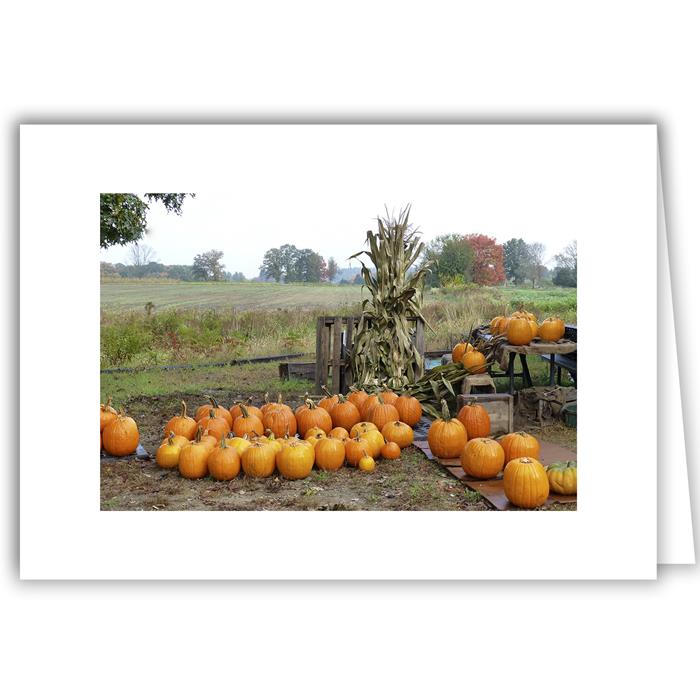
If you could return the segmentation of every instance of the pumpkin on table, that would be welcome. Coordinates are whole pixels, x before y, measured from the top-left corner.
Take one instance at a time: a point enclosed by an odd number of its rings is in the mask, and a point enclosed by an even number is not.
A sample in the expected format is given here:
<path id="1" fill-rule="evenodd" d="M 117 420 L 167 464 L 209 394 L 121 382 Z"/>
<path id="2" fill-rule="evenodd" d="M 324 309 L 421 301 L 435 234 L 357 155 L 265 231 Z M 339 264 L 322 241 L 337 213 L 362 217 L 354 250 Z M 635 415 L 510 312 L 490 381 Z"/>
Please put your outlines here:
<path id="1" fill-rule="evenodd" d="M 321 469 L 331 471 L 335 471 L 342 467 L 345 460 L 345 446 L 342 440 L 332 437 L 327 437 L 318 440 L 314 446 L 316 465 Z"/>
<path id="2" fill-rule="evenodd" d="M 226 439 L 222 437 L 219 446 L 215 448 L 209 453 L 207 461 L 208 472 L 215 480 L 230 480 L 236 477 L 240 470 L 240 457 L 237 450 L 227 444 Z"/>
<path id="3" fill-rule="evenodd" d="M 462 365 L 466 368 L 469 374 L 481 374 L 486 373 L 488 366 L 487 360 L 483 353 L 475 349 L 464 353 L 461 360 Z"/>
<path id="4" fill-rule="evenodd" d="M 540 451 L 540 446 L 538 440 L 532 435 L 522 431 L 507 434 L 499 439 L 499 441 L 504 450 L 506 463 L 514 459 L 521 457 L 531 457 L 535 459 L 539 459 Z"/>
<path id="5" fill-rule="evenodd" d="M 129 455 L 135 452 L 139 443 L 139 433 L 137 425 L 132 417 L 125 415 L 123 408 L 115 419 L 108 423 L 102 432 L 102 441 L 104 450 L 110 455 L 119 457 Z"/>
<path id="6" fill-rule="evenodd" d="M 528 457 L 521 457 L 507 462 L 504 472 L 503 485 L 505 494 L 509 501 L 520 508 L 535 508 L 544 504 L 549 496 L 549 481 L 545 469 L 538 460 Z"/>
<path id="7" fill-rule="evenodd" d="M 563 495 L 573 495 L 577 493 L 577 461 L 567 461 L 550 464 L 546 469 L 548 479 L 551 491 Z"/>
<path id="8" fill-rule="evenodd" d="M 472 344 L 465 340 L 457 343 L 453 348 L 451 356 L 452 362 L 456 363 L 461 362 L 463 356 L 467 351 L 471 351 L 474 349 Z"/>
<path id="9" fill-rule="evenodd" d="M 457 415 L 457 419 L 464 425 L 469 439 L 480 437 L 488 437 L 491 431 L 490 416 L 484 407 L 474 401 L 468 401 L 460 410 Z"/>
<path id="10" fill-rule="evenodd" d="M 172 432 L 176 435 L 184 436 L 188 440 L 192 440 L 197 430 L 197 422 L 191 417 L 187 415 L 187 407 L 185 401 L 181 400 L 181 413 L 171 418 L 167 423 L 164 430 L 165 437 Z"/>
<path id="11" fill-rule="evenodd" d="M 503 468 L 505 457 L 503 449 L 498 442 L 490 438 L 478 437 L 468 441 L 461 454 L 460 460 L 462 468 L 467 475 L 477 478 L 487 479 L 495 477 Z"/>
<path id="12" fill-rule="evenodd" d="M 565 325 L 562 319 L 555 317 L 550 317 L 543 320 L 539 327 L 538 331 L 540 339 L 549 342 L 555 342 L 560 340 L 564 336 L 565 330 Z"/>
<path id="13" fill-rule="evenodd" d="M 340 427 L 349 431 L 361 418 L 360 413 L 354 403 L 348 401 L 342 394 L 338 396 L 338 400 L 331 410 L 330 413 L 332 421 L 334 427 Z"/>
<path id="14" fill-rule="evenodd" d="M 414 432 L 410 425 L 400 421 L 393 421 L 388 423 L 383 427 L 381 432 L 384 438 L 390 442 L 394 442 L 402 449 L 411 445 L 414 440 Z"/>
<path id="15" fill-rule="evenodd" d="M 276 465 L 278 470 L 283 477 L 290 480 L 301 479 L 308 477 L 312 470 L 315 459 L 315 452 L 314 447 L 307 442 L 303 441 L 299 441 L 283 447 L 277 454 L 276 459 Z"/>
<path id="16" fill-rule="evenodd" d="M 403 394 L 397 399 L 394 405 L 399 414 L 399 420 L 413 428 L 421 419 L 423 410 L 420 402 L 414 397 L 407 394 Z"/>
<path id="17" fill-rule="evenodd" d="M 446 400 L 441 401 L 442 409 L 442 417 L 433 421 L 427 433 L 427 440 L 432 454 L 439 459 L 450 459 L 459 457 L 467 441 L 467 433 L 462 423 L 455 418 L 451 418 Z"/>
<path id="18" fill-rule="evenodd" d="M 529 319 L 517 317 L 509 320 L 506 330 L 507 339 L 509 344 L 515 346 L 529 345 L 533 337 L 533 331 Z"/>
<path id="19" fill-rule="evenodd" d="M 489 327 L 490 333 L 493 335 L 501 335 L 504 333 L 507 323 L 508 319 L 503 316 L 495 316 L 491 321 Z"/>

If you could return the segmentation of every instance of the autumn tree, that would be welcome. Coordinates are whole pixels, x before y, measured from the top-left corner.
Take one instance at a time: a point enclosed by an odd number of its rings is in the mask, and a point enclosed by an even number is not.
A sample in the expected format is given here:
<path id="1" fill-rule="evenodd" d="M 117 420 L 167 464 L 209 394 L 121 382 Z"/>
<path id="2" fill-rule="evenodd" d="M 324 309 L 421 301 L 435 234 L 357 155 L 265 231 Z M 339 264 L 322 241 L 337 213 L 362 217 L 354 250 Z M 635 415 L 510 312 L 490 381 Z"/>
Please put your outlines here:
<path id="1" fill-rule="evenodd" d="M 472 248 L 474 257 L 473 266 L 473 280 L 479 285 L 492 286 L 503 282 L 505 278 L 503 256 L 503 246 L 499 245 L 494 238 L 481 234 L 471 234 L 464 237 Z"/>
<path id="2" fill-rule="evenodd" d="M 223 256 L 223 252 L 213 249 L 204 253 L 195 256 L 192 267 L 193 278 L 197 280 L 216 281 L 223 279 L 225 266 L 220 261 Z"/>
<path id="3" fill-rule="evenodd" d="M 472 247 L 465 237 L 459 234 L 449 234 L 436 237 L 427 246 L 422 260 L 431 267 L 426 279 L 428 286 L 443 286 L 450 281 L 455 281 L 462 283 L 471 281 L 474 261 L 474 252 Z"/>

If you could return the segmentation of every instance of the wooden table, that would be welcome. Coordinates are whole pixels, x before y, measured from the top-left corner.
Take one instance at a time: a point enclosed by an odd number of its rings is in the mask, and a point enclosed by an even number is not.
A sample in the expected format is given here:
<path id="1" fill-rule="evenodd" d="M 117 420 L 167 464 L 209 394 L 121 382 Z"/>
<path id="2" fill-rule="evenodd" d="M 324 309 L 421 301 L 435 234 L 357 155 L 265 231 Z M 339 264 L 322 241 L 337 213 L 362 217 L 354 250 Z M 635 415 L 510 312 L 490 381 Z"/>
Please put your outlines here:
<path id="1" fill-rule="evenodd" d="M 577 352 L 577 343 L 571 341 L 549 342 L 534 340 L 531 344 L 522 346 L 506 345 L 502 346 L 502 352 L 508 353 L 508 365 L 505 373 L 492 376 L 507 376 L 509 380 L 509 393 L 514 394 L 515 376 L 521 376 L 523 380 L 523 388 L 533 386 L 526 359 L 527 355 L 550 355 L 552 359 L 555 354 L 562 355 Z M 550 358 L 550 385 L 554 384 L 555 361 Z M 514 373 L 516 355 L 520 358 L 521 373 Z"/>

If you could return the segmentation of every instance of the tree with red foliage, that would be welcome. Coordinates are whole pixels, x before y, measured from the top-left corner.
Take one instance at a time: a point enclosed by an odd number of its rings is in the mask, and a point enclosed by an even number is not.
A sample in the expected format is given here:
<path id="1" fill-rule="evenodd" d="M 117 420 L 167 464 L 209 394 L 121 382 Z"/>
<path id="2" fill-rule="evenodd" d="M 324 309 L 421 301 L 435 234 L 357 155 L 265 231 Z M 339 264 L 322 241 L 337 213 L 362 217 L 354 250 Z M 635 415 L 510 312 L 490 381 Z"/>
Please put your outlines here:
<path id="1" fill-rule="evenodd" d="M 502 245 L 497 244 L 495 239 L 482 234 L 470 234 L 464 237 L 474 251 L 473 272 L 473 279 L 477 284 L 491 286 L 502 283 L 505 279 L 503 249 Z"/>

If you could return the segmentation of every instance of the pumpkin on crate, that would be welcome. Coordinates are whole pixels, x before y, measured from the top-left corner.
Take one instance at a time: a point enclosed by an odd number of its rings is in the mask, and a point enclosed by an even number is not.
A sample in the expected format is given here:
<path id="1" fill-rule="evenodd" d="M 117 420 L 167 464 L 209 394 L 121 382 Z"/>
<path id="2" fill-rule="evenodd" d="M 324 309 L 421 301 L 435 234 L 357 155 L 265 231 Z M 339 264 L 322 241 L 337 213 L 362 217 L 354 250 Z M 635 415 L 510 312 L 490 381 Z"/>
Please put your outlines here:
<path id="1" fill-rule="evenodd" d="M 353 466 L 357 466 L 360 459 L 370 451 L 370 444 L 363 435 L 352 438 L 344 442 L 346 461 Z"/>
<path id="2" fill-rule="evenodd" d="M 333 408 L 338 404 L 340 395 L 338 394 L 331 395 L 326 386 L 324 384 L 321 388 L 325 396 L 318 401 L 318 406 L 323 407 L 330 415 Z"/>
<path id="3" fill-rule="evenodd" d="M 414 440 L 414 432 L 411 426 L 401 421 L 393 421 L 388 423 L 383 427 L 381 432 L 384 438 L 390 442 L 394 442 L 402 449 L 411 445 Z"/>
<path id="4" fill-rule="evenodd" d="M 488 437 L 491 431 L 490 416 L 483 406 L 474 401 L 468 401 L 460 410 L 457 415 L 457 419 L 464 425 L 469 439 L 481 437 Z"/>
<path id="5" fill-rule="evenodd" d="M 251 396 L 244 402 L 249 414 L 256 416 L 262 421 L 264 415 L 262 410 L 252 404 L 253 398 Z M 232 425 L 236 418 L 242 414 L 241 405 L 241 401 L 232 406 L 229 410 L 232 420 Z"/>
<path id="6" fill-rule="evenodd" d="M 509 345 L 518 346 L 529 345 L 533 338 L 533 330 L 530 324 L 530 319 L 520 317 L 516 317 L 509 320 L 506 331 L 507 338 Z"/>
<path id="7" fill-rule="evenodd" d="M 314 446 L 315 458 L 316 465 L 321 469 L 331 471 L 335 471 L 342 467 L 345 460 L 345 446 L 342 440 L 332 437 L 328 437 L 318 440 Z"/>
<path id="8" fill-rule="evenodd" d="M 263 435 L 265 428 L 261 420 L 257 417 L 249 413 L 247 407 L 241 402 L 241 415 L 237 417 L 233 423 L 232 431 L 236 436 L 241 437 L 247 434 L 248 436 Z"/>
<path id="9" fill-rule="evenodd" d="M 230 412 L 224 407 L 219 405 L 215 398 L 207 395 L 205 397 L 210 403 L 198 407 L 195 413 L 195 419 L 198 423 L 203 419 L 209 417 L 212 410 L 213 410 L 216 417 L 224 420 L 228 426 L 227 431 L 231 429 L 233 422 Z"/>
<path id="10" fill-rule="evenodd" d="M 123 408 L 115 419 L 107 424 L 101 434 L 104 451 L 111 455 L 119 457 L 129 455 L 135 452 L 139 443 L 139 433 L 137 425 L 133 418 L 126 415 Z"/>
<path id="11" fill-rule="evenodd" d="M 549 342 L 557 342 L 564 336 L 565 330 L 565 326 L 564 321 L 556 317 L 550 317 L 543 320 L 539 327 L 538 333 L 541 340 Z"/>
<path id="12" fill-rule="evenodd" d="M 108 397 L 106 403 L 100 405 L 100 432 L 102 432 L 106 426 L 106 425 L 115 420 L 117 416 L 117 412 L 111 405 L 112 397 Z"/>
<path id="13" fill-rule="evenodd" d="M 497 441 L 484 437 L 478 437 L 468 441 L 461 454 L 460 460 L 462 468 L 467 475 L 477 478 L 486 479 L 495 477 L 503 468 L 505 461 L 505 457 L 503 449 Z"/>
<path id="14" fill-rule="evenodd" d="M 350 439 L 355 437 L 371 430 L 377 430 L 377 426 L 373 423 L 368 421 L 361 421 L 353 426 L 349 432 Z"/>
<path id="15" fill-rule="evenodd" d="M 175 441 L 176 435 L 172 431 L 169 436 L 157 449 L 155 459 L 158 466 L 162 468 L 173 468 L 178 466 L 179 456 L 183 445 Z"/>
<path id="16" fill-rule="evenodd" d="M 532 435 L 522 431 L 507 434 L 499 439 L 499 441 L 504 450 L 506 463 L 514 459 L 521 457 L 531 457 L 539 460 L 540 450 L 540 446 L 538 440 Z"/>
<path id="17" fill-rule="evenodd" d="M 503 481 L 504 492 L 509 501 L 519 507 L 529 509 L 539 507 L 545 503 L 549 494 L 549 481 L 545 469 L 538 460 L 528 457 L 520 457 L 507 462 L 504 472 Z"/>
<path id="18" fill-rule="evenodd" d="M 381 455 L 384 459 L 391 460 L 398 459 L 401 454 L 401 449 L 397 443 L 393 442 L 386 442 L 381 449 Z"/>
<path id="19" fill-rule="evenodd" d="M 462 451 L 467 442 L 467 433 L 462 423 L 455 418 L 451 418 L 446 400 L 441 401 L 442 409 L 442 417 L 433 421 L 427 433 L 427 440 L 432 454 L 439 459 L 449 459 L 460 457 Z"/>
<path id="20" fill-rule="evenodd" d="M 236 449 L 228 445 L 225 438 L 222 437 L 219 446 L 215 448 L 209 453 L 207 461 L 208 472 L 214 479 L 223 481 L 230 480 L 236 477 L 240 471 L 240 457 Z"/>
<path id="21" fill-rule="evenodd" d="M 180 473 L 184 478 L 197 479 L 207 476 L 208 472 L 208 467 L 207 462 L 209 454 L 214 448 L 209 442 L 202 442 L 202 431 L 199 427 L 194 440 L 181 449 L 178 462 L 178 468 Z"/>
<path id="22" fill-rule="evenodd" d="M 334 427 L 340 427 L 349 431 L 361 418 L 360 413 L 356 406 L 350 402 L 341 394 L 337 402 L 330 412 L 332 422 Z"/>
<path id="23" fill-rule="evenodd" d="M 577 461 L 567 461 L 563 462 L 553 463 L 546 467 L 546 471 L 551 491 L 558 494 L 565 495 L 575 495 L 577 492 Z"/>
<path id="24" fill-rule="evenodd" d="M 458 342 L 454 347 L 451 356 L 452 362 L 456 363 L 461 362 L 462 358 L 465 353 L 474 349 L 472 345 L 468 341 L 464 340 L 465 341 Z"/>
<path id="25" fill-rule="evenodd" d="M 398 398 L 394 405 L 399 414 L 399 420 L 413 428 L 421 419 L 423 411 L 421 403 L 415 397 L 405 394 Z"/>
<path id="26" fill-rule="evenodd" d="M 191 417 L 187 415 L 187 407 L 185 401 L 181 400 L 181 413 L 171 418 L 167 423 L 164 430 L 164 435 L 167 437 L 172 431 L 176 435 L 184 436 L 188 441 L 193 439 L 197 429 L 197 422 Z"/>
<path id="27" fill-rule="evenodd" d="M 464 353 L 461 360 L 462 364 L 470 374 L 481 374 L 486 373 L 488 366 L 487 360 L 483 353 L 475 349 Z"/>
<path id="28" fill-rule="evenodd" d="M 333 427 L 333 423 L 330 414 L 324 409 L 318 406 L 310 399 L 307 400 L 307 409 L 297 414 L 297 421 L 298 431 L 302 436 L 311 428 L 319 428 L 327 434 Z"/>
<path id="29" fill-rule="evenodd" d="M 388 422 L 398 421 L 400 417 L 398 411 L 394 405 L 385 402 L 383 394 L 379 394 L 377 402 L 370 411 L 368 417 L 369 421 L 375 424 L 378 430 L 381 430 Z"/>
<path id="30" fill-rule="evenodd" d="M 312 470 L 315 459 L 315 448 L 307 442 L 303 441 L 299 441 L 283 447 L 277 454 L 276 459 L 276 465 L 278 470 L 283 477 L 290 480 L 302 479 L 308 477 Z"/>
<path id="31" fill-rule="evenodd" d="M 197 425 L 202 428 L 203 433 L 205 431 L 214 436 L 218 441 L 230 431 L 231 427 L 228 423 L 225 418 L 216 415 L 215 409 L 211 408 L 207 416 L 202 417 L 198 422 Z"/>
<path id="32" fill-rule="evenodd" d="M 275 469 L 277 452 L 271 445 L 261 442 L 251 444 L 241 457 L 241 462 L 243 470 L 247 476 L 254 478 L 266 478 L 272 475 Z"/>

